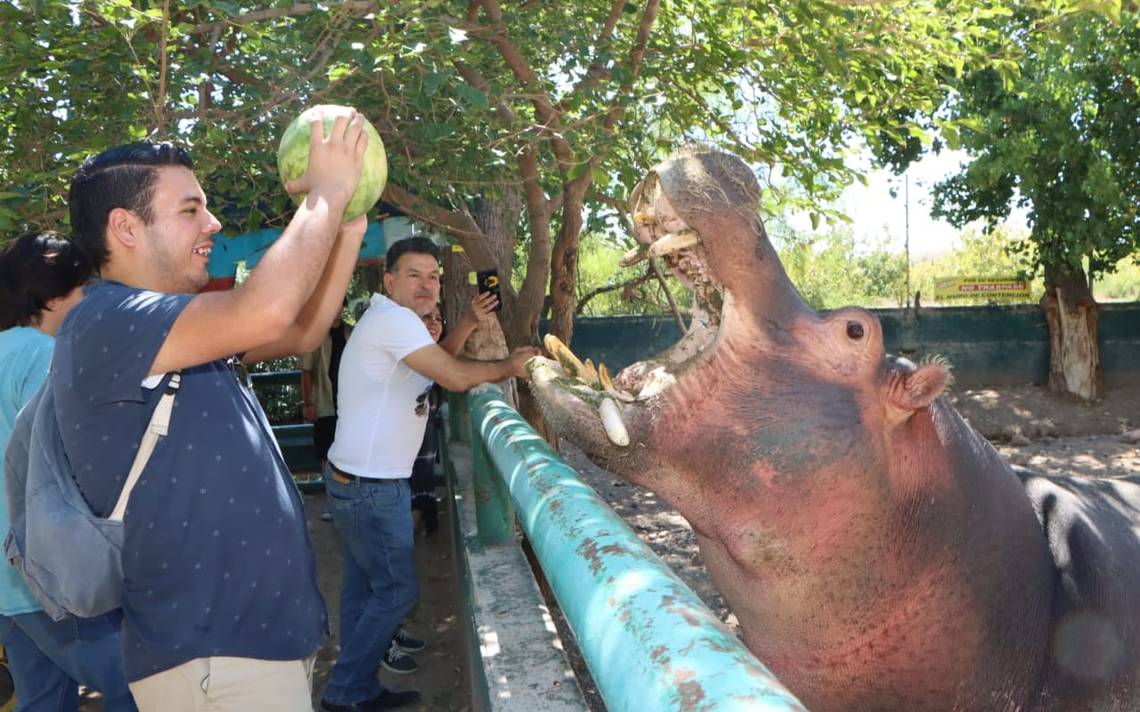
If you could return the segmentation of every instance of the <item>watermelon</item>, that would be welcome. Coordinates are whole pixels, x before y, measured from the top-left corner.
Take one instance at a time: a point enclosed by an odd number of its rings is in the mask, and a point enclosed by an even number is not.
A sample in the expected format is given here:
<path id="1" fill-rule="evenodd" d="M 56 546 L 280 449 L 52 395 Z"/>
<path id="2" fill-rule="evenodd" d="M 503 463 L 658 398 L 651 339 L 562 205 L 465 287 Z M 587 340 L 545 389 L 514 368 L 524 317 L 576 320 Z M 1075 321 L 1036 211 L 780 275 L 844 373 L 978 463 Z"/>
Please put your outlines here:
<path id="1" fill-rule="evenodd" d="M 282 135 L 278 150 L 278 170 L 283 183 L 302 177 L 307 169 L 309 151 L 310 125 L 316 112 L 322 112 L 326 134 L 330 130 L 336 117 L 349 114 L 350 108 L 336 105 L 321 105 L 308 108 L 293 120 Z M 382 140 L 372 124 L 365 119 L 364 129 L 369 139 L 363 162 L 362 173 L 355 192 L 345 208 L 343 220 L 347 222 L 364 214 L 374 206 L 383 192 L 387 178 L 387 160 Z M 304 199 L 306 194 L 293 194 L 293 199 L 299 205 Z"/>

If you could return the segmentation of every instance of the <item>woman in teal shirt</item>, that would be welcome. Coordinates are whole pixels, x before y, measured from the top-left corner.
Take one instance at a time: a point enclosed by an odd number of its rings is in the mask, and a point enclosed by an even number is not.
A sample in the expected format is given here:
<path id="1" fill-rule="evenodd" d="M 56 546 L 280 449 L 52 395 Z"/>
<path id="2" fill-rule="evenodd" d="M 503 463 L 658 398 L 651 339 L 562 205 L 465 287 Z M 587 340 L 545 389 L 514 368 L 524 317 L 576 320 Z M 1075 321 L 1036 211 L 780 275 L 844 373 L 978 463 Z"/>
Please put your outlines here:
<path id="1" fill-rule="evenodd" d="M 124 678 L 118 613 L 97 618 L 54 621 L 44 613 L 17 571 L 5 562 L 0 562 L 0 642 L 4 645 L 16 690 L 17 712 L 77 712 L 79 683 L 101 691 L 105 711 L 137 711 Z M 50 367 L 55 334 L 69 310 L 82 298 L 82 288 L 92 273 L 90 262 L 74 243 L 52 232 L 27 233 L 12 241 L 0 255 L 0 466 L 18 412 L 45 380 Z M 10 526 L 8 498 L 0 493 L 0 540 L 5 536 Z"/>

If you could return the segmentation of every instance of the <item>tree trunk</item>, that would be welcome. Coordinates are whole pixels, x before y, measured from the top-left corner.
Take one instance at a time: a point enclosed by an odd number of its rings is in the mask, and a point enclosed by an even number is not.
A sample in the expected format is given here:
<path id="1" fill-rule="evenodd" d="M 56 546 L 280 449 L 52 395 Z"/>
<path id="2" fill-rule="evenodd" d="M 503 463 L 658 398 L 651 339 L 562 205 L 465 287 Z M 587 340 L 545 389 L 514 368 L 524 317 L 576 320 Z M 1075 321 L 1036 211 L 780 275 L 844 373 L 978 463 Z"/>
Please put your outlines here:
<path id="1" fill-rule="evenodd" d="M 564 188 L 565 197 L 562 208 L 562 221 L 552 254 L 550 290 L 551 302 L 550 332 L 570 346 L 572 340 L 574 316 L 576 312 L 580 232 L 583 224 L 581 211 L 583 190 L 571 185 Z"/>
<path id="2" fill-rule="evenodd" d="M 1049 387 L 1052 392 L 1071 395 L 1085 401 L 1091 401 L 1101 397 L 1102 391 L 1098 339 L 1099 309 L 1089 287 L 1089 281 L 1082 269 L 1046 269 L 1046 292 L 1040 303 L 1046 317 L 1050 339 L 1050 360 Z"/>
<path id="3" fill-rule="evenodd" d="M 517 228 L 522 209 L 521 198 L 516 191 L 507 190 L 501 199 L 477 198 L 473 207 L 472 216 L 484 235 L 495 261 L 502 285 L 500 293 L 503 306 L 498 318 L 482 322 L 468 339 L 461 355 L 472 360 L 494 360 L 506 358 L 510 351 L 500 319 L 506 321 L 510 319 L 515 307 L 509 287 Z M 457 285 L 449 279 L 449 286 L 454 285 L 454 293 L 462 298 L 455 300 L 456 320 L 477 290 L 466 277 L 472 269 L 463 253 L 455 253 L 462 271 L 450 279 L 463 282 Z M 507 401 L 517 408 L 519 403 L 515 381 L 511 380 L 500 383 Z"/>

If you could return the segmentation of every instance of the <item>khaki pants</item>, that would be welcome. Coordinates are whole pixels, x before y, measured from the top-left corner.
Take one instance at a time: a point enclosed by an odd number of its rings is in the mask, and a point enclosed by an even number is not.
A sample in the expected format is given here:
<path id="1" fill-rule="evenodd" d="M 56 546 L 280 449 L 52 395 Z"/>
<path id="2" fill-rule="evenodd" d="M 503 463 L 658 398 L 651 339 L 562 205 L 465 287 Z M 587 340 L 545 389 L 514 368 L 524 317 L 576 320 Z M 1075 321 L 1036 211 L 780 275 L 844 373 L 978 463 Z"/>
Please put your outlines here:
<path id="1" fill-rule="evenodd" d="M 230 657 L 196 658 L 169 670 L 130 683 L 129 687 L 141 712 L 312 712 L 311 685 L 314 657 L 304 660 L 278 661 Z"/>

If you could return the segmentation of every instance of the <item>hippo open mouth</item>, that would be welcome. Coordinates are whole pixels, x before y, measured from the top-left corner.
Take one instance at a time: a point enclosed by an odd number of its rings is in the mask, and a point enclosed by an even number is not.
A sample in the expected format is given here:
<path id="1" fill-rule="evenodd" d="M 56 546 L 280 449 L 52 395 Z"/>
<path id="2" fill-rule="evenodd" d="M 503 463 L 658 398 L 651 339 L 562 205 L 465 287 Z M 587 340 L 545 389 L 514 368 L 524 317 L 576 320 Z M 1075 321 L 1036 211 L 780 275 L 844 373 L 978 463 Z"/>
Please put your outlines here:
<path id="1" fill-rule="evenodd" d="M 723 226 L 717 221 L 685 220 L 670 200 L 670 187 L 691 193 L 696 184 L 716 195 L 702 195 L 707 210 L 731 208 L 730 213 L 740 206 L 739 196 L 729 196 L 719 185 L 724 182 L 723 165 L 714 166 L 722 172 L 712 177 L 704 155 L 673 160 L 655 168 L 631 193 L 630 204 L 633 233 L 639 245 L 622 257 L 621 266 L 629 266 L 647 259 L 659 259 L 692 294 L 691 322 L 680 340 L 664 352 L 631 365 L 612 377 L 605 365 L 580 360 L 556 337 L 548 334 L 543 343 L 555 360 L 533 359 L 529 365 L 533 388 L 538 394 L 546 416 L 560 432 L 569 433 L 594 456 L 616 455 L 611 448 L 629 448 L 643 441 L 651 429 L 653 419 L 665 405 L 665 395 L 687 373 L 699 367 L 715 349 L 732 296 L 711 268 L 706 243 L 709 231 Z M 758 186 L 749 172 L 746 181 L 734 181 L 749 188 L 744 206 L 756 206 L 759 199 Z"/>
<path id="2" fill-rule="evenodd" d="M 611 375 L 604 366 L 580 361 L 555 337 L 546 341 L 555 360 L 531 359 L 532 387 L 549 424 L 607 470 L 652 490 L 692 524 L 705 566 L 737 617 L 745 643 L 812 710 L 1139 710 L 1140 698 L 1140 626 L 1136 626 L 1136 590 L 1140 590 L 1140 482 L 1095 494 L 1080 482 L 1029 482 L 1029 491 L 995 451 L 940 397 L 951 380 L 945 363 L 934 358 L 917 365 L 885 354 L 881 323 L 868 311 L 850 306 L 818 314 L 805 303 L 781 266 L 759 216 L 760 187 L 748 165 L 732 155 L 711 152 L 683 155 L 656 166 L 630 196 L 637 247 L 625 260 L 661 259 L 693 293 L 692 324 L 680 341 L 661 354 Z M 1114 621 L 1089 632 L 1070 633 L 1073 620 Z M 1095 677 L 1072 672 L 1096 667 Z"/>

